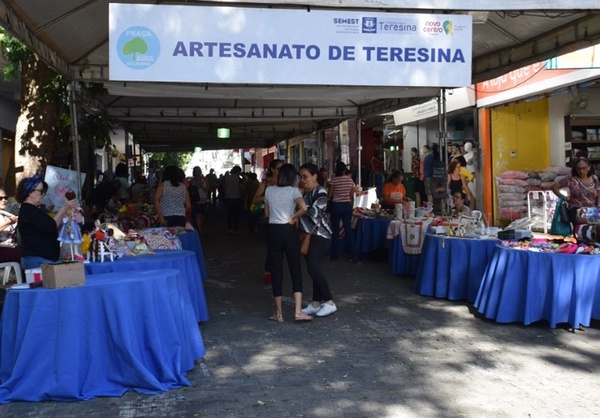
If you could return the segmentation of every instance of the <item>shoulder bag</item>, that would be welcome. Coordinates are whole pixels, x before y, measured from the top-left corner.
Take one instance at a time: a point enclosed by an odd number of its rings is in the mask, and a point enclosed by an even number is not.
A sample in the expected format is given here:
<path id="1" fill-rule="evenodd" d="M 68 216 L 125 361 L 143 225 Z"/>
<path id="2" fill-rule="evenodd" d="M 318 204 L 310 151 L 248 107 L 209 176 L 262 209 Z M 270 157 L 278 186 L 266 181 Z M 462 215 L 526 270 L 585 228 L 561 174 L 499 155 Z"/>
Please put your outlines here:
<path id="1" fill-rule="evenodd" d="M 320 222 L 320 219 L 313 227 L 309 233 L 300 233 L 300 251 L 301 255 L 305 256 L 308 254 L 310 243 L 310 238 L 313 233 L 316 229 Z"/>

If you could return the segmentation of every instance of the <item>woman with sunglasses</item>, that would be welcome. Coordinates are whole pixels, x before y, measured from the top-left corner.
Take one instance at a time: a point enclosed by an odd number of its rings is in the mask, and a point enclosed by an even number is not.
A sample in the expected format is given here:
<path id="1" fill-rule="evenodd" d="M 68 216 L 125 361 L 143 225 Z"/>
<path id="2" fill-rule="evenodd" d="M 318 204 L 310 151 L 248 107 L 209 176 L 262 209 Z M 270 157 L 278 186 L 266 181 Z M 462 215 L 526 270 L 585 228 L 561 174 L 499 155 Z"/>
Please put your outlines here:
<path id="1" fill-rule="evenodd" d="M 18 217 L 7 211 L 8 197 L 4 189 L 0 188 L 0 262 L 20 262 L 22 252 L 20 248 L 17 248 L 16 230 Z"/>
<path id="2" fill-rule="evenodd" d="M 58 261 L 60 256 L 60 243 L 58 239 L 58 231 L 62 224 L 63 219 L 69 211 L 77 207 L 77 202 L 73 200 L 66 201 L 53 218 L 47 214 L 44 210 L 39 208 L 49 186 L 37 175 L 24 178 L 18 183 L 16 199 L 21 205 L 19 213 L 18 231 L 20 236 L 22 251 L 21 266 L 25 269 L 37 268 L 43 264 Z"/>

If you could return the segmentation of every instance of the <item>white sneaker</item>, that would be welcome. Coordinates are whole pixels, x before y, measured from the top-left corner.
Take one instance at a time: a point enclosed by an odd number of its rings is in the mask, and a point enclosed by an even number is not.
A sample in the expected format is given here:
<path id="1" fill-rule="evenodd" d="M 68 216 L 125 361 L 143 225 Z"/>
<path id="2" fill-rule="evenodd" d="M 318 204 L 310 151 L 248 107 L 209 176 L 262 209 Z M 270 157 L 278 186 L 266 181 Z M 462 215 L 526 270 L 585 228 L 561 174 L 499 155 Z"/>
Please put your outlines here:
<path id="1" fill-rule="evenodd" d="M 312 304 L 309 304 L 307 307 L 302 309 L 302 312 L 309 315 L 315 314 L 318 312 L 319 312 L 323 305 L 319 305 L 321 306 L 315 308 Z"/>
<path id="2" fill-rule="evenodd" d="M 335 304 L 329 305 L 331 304 L 323 303 L 317 313 L 316 311 L 316 316 L 321 317 L 327 316 L 337 311 L 337 308 Z"/>

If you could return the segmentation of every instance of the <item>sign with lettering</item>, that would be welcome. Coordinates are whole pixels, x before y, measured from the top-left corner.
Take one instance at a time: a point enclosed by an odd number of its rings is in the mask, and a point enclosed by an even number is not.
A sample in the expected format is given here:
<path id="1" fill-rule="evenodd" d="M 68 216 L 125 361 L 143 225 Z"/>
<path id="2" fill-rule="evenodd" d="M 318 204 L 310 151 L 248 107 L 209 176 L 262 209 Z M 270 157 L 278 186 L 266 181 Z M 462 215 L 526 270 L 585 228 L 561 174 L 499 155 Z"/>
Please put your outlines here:
<path id="1" fill-rule="evenodd" d="M 53 166 L 47 166 L 44 180 L 48 185 L 48 190 L 45 197 L 44 202 L 49 209 L 51 205 L 54 207 L 52 211 L 57 212 L 67 199 L 66 197 L 67 193 L 71 192 L 75 193 L 76 199 L 78 199 L 77 175 L 76 171 L 61 168 Z M 80 173 L 81 182 L 82 186 L 86 177 L 86 173 Z"/>
<path id="2" fill-rule="evenodd" d="M 452 87 L 471 85 L 472 41 L 472 16 L 456 14 L 448 15 L 381 13 L 371 11 L 262 9 L 256 8 L 181 5 L 111 4 L 109 8 L 109 75 L 111 80 L 136 81 L 310 85 L 403 86 Z"/>

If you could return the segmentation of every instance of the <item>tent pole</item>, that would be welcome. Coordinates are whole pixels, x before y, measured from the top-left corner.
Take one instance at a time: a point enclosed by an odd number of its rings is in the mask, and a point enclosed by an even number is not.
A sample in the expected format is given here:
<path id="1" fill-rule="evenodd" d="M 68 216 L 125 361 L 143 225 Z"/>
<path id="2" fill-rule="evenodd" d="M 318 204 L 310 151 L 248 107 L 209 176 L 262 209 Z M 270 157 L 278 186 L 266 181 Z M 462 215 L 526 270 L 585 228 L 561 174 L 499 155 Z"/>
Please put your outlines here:
<path id="1" fill-rule="evenodd" d="M 357 184 L 358 186 L 362 186 L 361 181 L 362 177 L 361 173 L 362 159 L 361 161 L 362 153 L 362 134 L 361 136 L 362 128 L 361 130 L 362 124 L 362 118 L 359 117 L 357 120 L 357 156 Z"/>
<path id="2" fill-rule="evenodd" d="M 77 196 L 81 202 L 82 198 L 81 172 L 80 167 L 79 142 L 78 125 L 78 121 L 75 97 L 76 86 L 76 82 L 72 80 L 72 82 L 68 87 L 69 93 L 69 101 L 72 124 L 71 125 L 71 131 L 73 146 L 73 151 L 76 175 L 77 185 Z"/>

